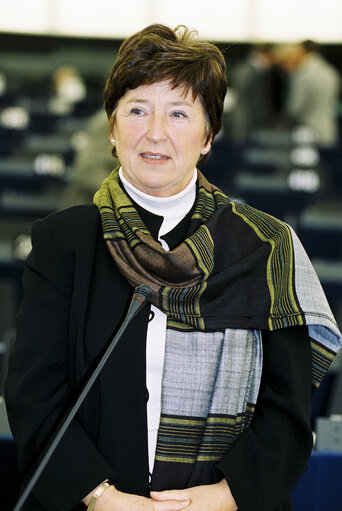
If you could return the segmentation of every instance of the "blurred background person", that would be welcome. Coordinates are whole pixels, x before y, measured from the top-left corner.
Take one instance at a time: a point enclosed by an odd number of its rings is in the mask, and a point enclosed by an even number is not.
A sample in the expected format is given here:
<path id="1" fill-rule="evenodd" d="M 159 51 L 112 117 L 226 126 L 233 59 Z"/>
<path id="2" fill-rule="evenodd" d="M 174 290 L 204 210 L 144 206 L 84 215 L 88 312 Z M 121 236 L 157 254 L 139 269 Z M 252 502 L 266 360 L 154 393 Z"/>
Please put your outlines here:
<path id="1" fill-rule="evenodd" d="M 66 114 L 70 113 L 75 103 L 76 103 L 85 99 L 87 93 L 86 84 L 76 68 L 72 66 L 59 66 L 54 72 L 52 78 L 52 83 L 53 93 L 48 106 L 51 112 L 59 114 Z"/>
<path id="2" fill-rule="evenodd" d="M 280 51 L 280 64 L 289 74 L 288 89 L 284 112 L 291 124 L 298 125 L 303 125 L 311 128 L 317 144 L 322 147 L 333 147 L 338 141 L 339 134 L 338 132 L 337 107 L 341 86 L 341 79 L 338 72 L 319 52 L 318 45 L 309 39 L 299 44 L 284 46 Z"/>
<path id="3" fill-rule="evenodd" d="M 82 133 L 81 143 L 75 157 L 72 176 L 70 184 L 66 186 L 61 202 L 61 208 L 69 207 L 73 205 L 92 202 L 94 194 L 99 188 L 102 182 L 118 164 L 118 159 L 113 157 L 110 149 L 111 147 L 108 138 L 108 121 L 105 113 L 102 108 L 94 114 L 89 120 L 85 129 Z"/>
<path id="4" fill-rule="evenodd" d="M 235 99 L 235 105 L 232 109 L 231 116 L 231 131 L 234 138 L 239 139 L 246 139 L 255 129 L 268 127 L 272 126 L 274 120 L 276 109 L 276 89 L 275 85 L 279 83 L 274 65 L 274 45 L 270 43 L 253 45 L 250 51 L 246 58 L 236 65 L 233 69 L 229 78 L 229 82 Z"/>

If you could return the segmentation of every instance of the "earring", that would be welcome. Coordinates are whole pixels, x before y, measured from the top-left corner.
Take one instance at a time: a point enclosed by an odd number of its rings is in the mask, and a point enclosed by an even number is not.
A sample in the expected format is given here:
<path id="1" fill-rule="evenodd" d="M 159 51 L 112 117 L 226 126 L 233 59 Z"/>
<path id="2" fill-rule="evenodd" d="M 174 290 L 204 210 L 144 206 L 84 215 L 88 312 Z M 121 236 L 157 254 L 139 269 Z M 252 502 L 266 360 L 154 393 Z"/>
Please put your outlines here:
<path id="1" fill-rule="evenodd" d="M 115 146 L 115 139 L 114 138 L 110 138 L 112 139 L 110 140 L 112 145 Z"/>

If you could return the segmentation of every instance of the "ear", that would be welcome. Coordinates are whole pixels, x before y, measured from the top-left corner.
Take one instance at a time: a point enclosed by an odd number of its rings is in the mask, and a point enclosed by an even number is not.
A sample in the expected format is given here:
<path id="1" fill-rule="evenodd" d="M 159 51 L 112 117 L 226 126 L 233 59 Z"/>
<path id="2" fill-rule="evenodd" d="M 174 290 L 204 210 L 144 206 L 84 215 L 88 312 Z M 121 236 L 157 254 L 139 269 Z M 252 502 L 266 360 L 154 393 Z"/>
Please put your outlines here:
<path id="1" fill-rule="evenodd" d="M 116 141 L 115 140 L 114 127 L 113 125 L 109 133 L 109 135 L 110 141 L 113 146 L 115 146 Z"/>
<path id="2" fill-rule="evenodd" d="M 116 130 L 115 121 L 116 119 L 114 113 L 113 113 L 108 123 L 108 127 L 109 137 L 112 144 L 113 145 L 115 145 L 115 128 Z"/>
<path id="3" fill-rule="evenodd" d="M 200 154 L 203 155 L 207 154 L 210 151 L 212 143 L 212 134 L 209 138 L 209 140 L 207 141 L 202 149 Z"/>

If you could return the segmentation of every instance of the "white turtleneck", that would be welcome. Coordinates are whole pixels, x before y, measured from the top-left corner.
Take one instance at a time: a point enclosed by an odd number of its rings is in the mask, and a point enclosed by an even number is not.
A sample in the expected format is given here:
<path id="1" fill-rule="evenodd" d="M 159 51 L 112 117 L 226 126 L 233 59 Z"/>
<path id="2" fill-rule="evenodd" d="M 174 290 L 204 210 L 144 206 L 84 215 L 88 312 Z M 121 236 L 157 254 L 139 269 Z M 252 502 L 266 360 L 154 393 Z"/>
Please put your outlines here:
<path id="1" fill-rule="evenodd" d="M 153 318 L 148 324 L 146 346 L 146 384 L 149 394 L 147 405 L 148 435 L 149 466 L 150 473 L 152 473 L 154 462 L 161 407 L 161 393 L 166 331 L 166 315 L 159 309 L 151 304 L 151 317 Z M 177 194 L 170 197 L 155 197 L 147 194 L 139 190 L 134 186 L 124 177 L 121 167 L 119 173 L 120 178 L 127 193 L 134 201 L 146 210 L 156 215 L 163 217 L 163 221 L 158 234 L 158 239 L 165 250 L 169 250 L 168 244 L 161 237 L 169 232 L 183 219 L 193 206 L 196 195 L 196 191 L 197 169 L 194 169 L 193 177 L 185 189 Z"/>
<path id="2" fill-rule="evenodd" d="M 194 169 L 193 177 L 187 187 L 177 194 L 169 197 L 157 197 L 149 195 L 139 190 L 128 181 L 124 175 L 121 167 L 118 174 L 128 195 L 138 204 L 146 210 L 156 215 L 163 217 L 163 221 L 158 234 L 158 239 L 165 250 L 169 249 L 166 243 L 159 238 L 172 230 L 186 215 L 190 210 L 194 203 L 196 195 L 196 191 L 197 169 Z"/>

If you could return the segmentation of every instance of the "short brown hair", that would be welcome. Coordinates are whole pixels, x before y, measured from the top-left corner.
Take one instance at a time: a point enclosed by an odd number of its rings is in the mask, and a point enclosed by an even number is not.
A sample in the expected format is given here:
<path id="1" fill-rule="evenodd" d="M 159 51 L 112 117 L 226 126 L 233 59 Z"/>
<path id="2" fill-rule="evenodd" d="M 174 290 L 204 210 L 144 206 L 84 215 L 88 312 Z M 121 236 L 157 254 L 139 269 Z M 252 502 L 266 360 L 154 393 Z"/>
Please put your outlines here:
<path id="1" fill-rule="evenodd" d="M 199 42 L 197 38 L 197 32 L 182 25 L 178 26 L 174 29 L 162 24 L 152 24 L 126 39 L 122 44 L 106 84 L 104 92 L 104 104 L 111 130 L 115 120 L 115 110 L 120 99 L 128 89 L 134 89 L 140 86 L 168 80 L 173 88 L 180 86 L 184 88 L 185 95 L 191 90 L 194 100 L 199 96 L 205 111 L 207 141 L 218 133 L 221 127 L 224 98 L 227 90 L 227 84 L 225 60 L 220 50 L 213 44 L 206 42 Z M 117 156 L 114 147 L 113 155 Z"/>

